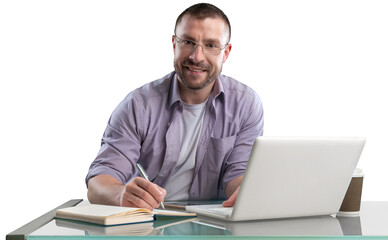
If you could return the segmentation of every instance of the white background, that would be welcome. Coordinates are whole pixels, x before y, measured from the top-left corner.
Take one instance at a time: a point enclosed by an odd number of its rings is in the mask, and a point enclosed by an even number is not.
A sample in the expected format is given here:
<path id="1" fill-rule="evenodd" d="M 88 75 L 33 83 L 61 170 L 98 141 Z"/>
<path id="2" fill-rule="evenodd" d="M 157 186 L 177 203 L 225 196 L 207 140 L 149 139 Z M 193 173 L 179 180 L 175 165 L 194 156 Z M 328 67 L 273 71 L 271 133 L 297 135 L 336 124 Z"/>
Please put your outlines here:
<path id="1" fill-rule="evenodd" d="M 0 95 L 1 113 L 0 136 L 1 186 L 0 223 L 2 236 L 72 198 L 86 198 L 85 175 L 99 148 L 100 140 L 111 112 L 129 91 L 161 77 L 173 70 L 173 54 L 171 40 L 176 17 L 195 1 L 41 1 L 14 1 L 0 2 Z M 232 52 L 224 67 L 224 73 L 252 87 L 262 97 L 265 113 L 265 136 L 364 136 L 368 139 L 359 164 L 365 174 L 363 200 L 388 200 L 387 152 L 388 118 L 387 108 L 388 98 L 386 83 L 388 79 L 388 2 L 368 0 L 276 1 L 223 1 L 212 1 L 229 16 L 232 26 Z"/>

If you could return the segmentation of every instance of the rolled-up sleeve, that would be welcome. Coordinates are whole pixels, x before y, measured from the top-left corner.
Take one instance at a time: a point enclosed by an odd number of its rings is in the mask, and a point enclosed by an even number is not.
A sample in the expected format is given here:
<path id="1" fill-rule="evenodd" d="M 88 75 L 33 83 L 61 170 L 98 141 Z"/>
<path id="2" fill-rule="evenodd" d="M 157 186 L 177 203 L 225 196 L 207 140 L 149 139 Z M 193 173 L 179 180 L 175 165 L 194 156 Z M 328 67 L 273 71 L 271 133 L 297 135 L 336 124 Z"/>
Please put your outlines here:
<path id="1" fill-rule="evenodd" d="M 244 111 L 243 118 L 241 122 L 240 130 L 237 134 L 235 143 L 233 149 L 230 154 L 224 166 L 224 170 L 222 182 L 222 188 L 224 192 L 228 183 L 235 178 L 244 174 L 250 155 L 252 148 L 254 142 L 257 137 L 263 135 L 264 122 L 263 109 L 262 103 L 259 97 L 255 92 L 251 91 L 247 96 L 246 102 L 244 104 Z"/>
<path id="2" fill-rule="evenodd" d="M 141 145 L 141 123 L 143 123 L 142 114 L 133 94 L 129 94 L 118 106 L 111 115 L 105 131 L 103 135 L 100 150 L 97 156 L 91 165 L 88 173 L 86 177 L 86 184 L 88 184 L 89 179 L 95 176 L 103 174 L 109 175 L 117 179 L 124 184 L 132 178 L 136 172 L 135 168 L 135 164 L 139 157 Z"/>

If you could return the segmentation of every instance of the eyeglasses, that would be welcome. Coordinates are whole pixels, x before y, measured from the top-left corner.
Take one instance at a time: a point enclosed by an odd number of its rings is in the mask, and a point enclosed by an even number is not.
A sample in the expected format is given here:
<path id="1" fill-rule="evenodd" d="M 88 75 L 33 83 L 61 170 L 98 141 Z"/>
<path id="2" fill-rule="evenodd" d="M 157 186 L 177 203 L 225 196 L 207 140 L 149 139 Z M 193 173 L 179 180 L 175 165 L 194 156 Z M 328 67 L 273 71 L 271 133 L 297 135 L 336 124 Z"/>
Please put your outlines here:
<path id="1" fill-rule="evenodd" d="M 191 40 L 183 39 L 178 38 L 175 34 L 174 37 L 179 44 L 182 50 L 188 51 L 192 52 L 195 51 L 198 46 L 201 46 L 204 54 L 209 55 L 219 55 L 221 51 L 221 50 L 225 49 L 228 44 L 227 44 L 222 47 L 214 43 L 211 43 L 199 44 L 196 42 Z"/>

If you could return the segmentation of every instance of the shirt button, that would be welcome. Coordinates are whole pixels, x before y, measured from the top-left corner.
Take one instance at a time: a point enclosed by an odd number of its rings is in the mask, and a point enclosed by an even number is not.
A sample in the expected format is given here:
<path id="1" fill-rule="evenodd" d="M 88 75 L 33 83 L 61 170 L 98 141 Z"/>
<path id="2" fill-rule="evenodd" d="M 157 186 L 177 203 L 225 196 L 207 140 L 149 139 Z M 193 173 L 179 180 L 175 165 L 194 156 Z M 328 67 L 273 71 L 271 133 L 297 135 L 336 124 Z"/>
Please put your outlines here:
<path id="1" fill-rule="evenodd" d="M 168 126 L 172 125 L 171 124 L 171 122 L 168 122 Z"/>

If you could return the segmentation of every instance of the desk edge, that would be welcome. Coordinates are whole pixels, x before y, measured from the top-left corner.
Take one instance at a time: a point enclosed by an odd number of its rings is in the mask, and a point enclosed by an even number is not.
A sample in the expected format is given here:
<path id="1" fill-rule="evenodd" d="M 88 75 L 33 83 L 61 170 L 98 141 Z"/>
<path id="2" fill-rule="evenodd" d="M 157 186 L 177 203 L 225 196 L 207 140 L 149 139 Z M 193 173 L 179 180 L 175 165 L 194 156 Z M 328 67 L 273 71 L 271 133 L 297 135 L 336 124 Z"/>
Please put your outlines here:
<path id="1" fill-rule="evenodd" d="M 26 239 L 27 235 L 35 231 L 53 219 L 55 215 L 57 209 L 62 208 L 74 206 L 78 204 L 84 200 L 82 199 L 72 199 L 65 203 L 44 214 L 19 228 L 12 232 L 6 235 L 6 240 L 22 240 Z"/>

